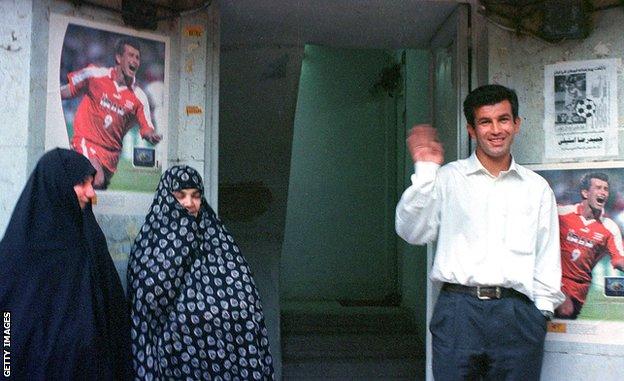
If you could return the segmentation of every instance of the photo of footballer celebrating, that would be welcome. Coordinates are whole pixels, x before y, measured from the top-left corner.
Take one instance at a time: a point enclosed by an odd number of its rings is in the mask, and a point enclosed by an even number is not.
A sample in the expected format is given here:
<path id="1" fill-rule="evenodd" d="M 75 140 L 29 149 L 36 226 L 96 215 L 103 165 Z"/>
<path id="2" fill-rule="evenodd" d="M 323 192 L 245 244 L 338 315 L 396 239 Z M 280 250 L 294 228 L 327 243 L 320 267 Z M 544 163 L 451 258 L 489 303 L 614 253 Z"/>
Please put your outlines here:
<path id="1" fill-rule="evenodd" d="M 101 190 L 113 189 L 117 190 L 152 191 L 160 176 L 160 168 L 139 168 L 134 165 L 136 158 L 135 148 L 154 152 L 155 146 L 161 142 L 166 125 L 163 109 L 164 67 L 164 43 L 69 23 L 66 31 L 61 56 L 60 81 L 60 91 L 70 147 L 88 158 L 96 170 L 93 188 Z M 114 174 L 124 172 L 120 179 Z"/>
<path id="2" fill-rule="evenodd" d="M 602 168 L 600 169 L 582 169 L 547 171 L 538 171 L 550 184 L 554 191 L 557 200 L 560 230 L 562 277 L 562 291 L 567 299 L 555 310 L 555 317 L 561 319 L 612 320 L 622 320 L 624 315 L 624 298 L 607 296 L 605 276 L 624 276 L 624 247 L 622 241 L 622 228 L 624 224 L 624 196 L 622 189 L 624 178 L 624 170 L 616 168 Z"/>

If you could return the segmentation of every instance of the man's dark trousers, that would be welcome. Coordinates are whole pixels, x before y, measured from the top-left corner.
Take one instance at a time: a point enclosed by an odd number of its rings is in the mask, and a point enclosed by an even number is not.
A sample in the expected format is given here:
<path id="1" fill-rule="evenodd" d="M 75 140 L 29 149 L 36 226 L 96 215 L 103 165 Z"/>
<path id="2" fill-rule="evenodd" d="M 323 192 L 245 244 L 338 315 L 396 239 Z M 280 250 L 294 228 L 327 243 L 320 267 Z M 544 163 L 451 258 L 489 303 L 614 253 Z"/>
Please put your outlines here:
<path id="1" fill-rule="evenodd" d="M 471 380 L 517 380 L 522 381 L 539 380 L 542 365 L 544 341 L 546 333 L 547 320 L 530 299 L 519 293 L 515 296 L 507 296 L 500 299 L 481 300 L 474 295 L 443 289 L 440 293 L 430 324 L 433 342 L 433 374 L 436 381 Z"/>

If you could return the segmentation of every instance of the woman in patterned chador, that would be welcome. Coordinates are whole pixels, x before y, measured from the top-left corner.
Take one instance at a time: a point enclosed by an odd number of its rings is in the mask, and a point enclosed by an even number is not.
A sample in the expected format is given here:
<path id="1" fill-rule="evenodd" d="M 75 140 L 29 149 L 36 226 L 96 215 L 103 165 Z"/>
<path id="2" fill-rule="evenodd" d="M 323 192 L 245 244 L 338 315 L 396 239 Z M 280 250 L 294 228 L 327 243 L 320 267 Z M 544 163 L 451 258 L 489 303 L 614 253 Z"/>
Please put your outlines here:
<path id="1" fill-rule="evenodd" d="M 174 166 L 163 173 L 146 220 L 133 245 L 128 266 L 128 291 L 131 302 L 132 330 L 131 334 L 133 365 L 136 379 L 255 380 L 273 379 L 273 367 L 260 299 L 248 265 L 235 242 L 204 198 L 202 179 L 196 170 L 187 166 Z"/>

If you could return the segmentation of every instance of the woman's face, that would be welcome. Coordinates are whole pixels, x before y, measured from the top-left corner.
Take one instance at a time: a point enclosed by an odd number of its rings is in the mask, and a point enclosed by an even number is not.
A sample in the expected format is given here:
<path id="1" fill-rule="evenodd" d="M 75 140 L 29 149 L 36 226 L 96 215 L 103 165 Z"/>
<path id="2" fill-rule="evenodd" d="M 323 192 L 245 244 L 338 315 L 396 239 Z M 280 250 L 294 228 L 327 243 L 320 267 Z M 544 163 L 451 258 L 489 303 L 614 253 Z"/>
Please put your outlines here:
<path id="1" fill-rule="evenodd" d="M 198 215 L 201 205 L 201 192 L 196 188 L 191 188 L 187 189 L 183 189 L 178 191 L 174 191 L 173 194 L 177 201 L 192 215 L 196 217 Z"/>
<path id="2" fill-rule="evenodd" d="M 92 201 L 96 195 L 95 191 L 93 187 L 93 183 L 94 177 L 89 175 L 83 182 L 78 184 L 74 185 L 74 189 L 81 209 L 84 209 L 88 203 Z"/>

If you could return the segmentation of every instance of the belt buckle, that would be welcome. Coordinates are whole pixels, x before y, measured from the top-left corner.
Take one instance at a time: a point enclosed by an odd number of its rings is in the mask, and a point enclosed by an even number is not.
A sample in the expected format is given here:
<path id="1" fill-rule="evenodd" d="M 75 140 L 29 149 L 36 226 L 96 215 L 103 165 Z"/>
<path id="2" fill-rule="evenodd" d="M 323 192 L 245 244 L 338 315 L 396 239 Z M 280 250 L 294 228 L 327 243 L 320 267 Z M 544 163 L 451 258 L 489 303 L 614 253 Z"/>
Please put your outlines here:
<path id="1" fill-rule="evenodd" d="M 478 299 L 482 300 L 499 299 L 501 298 L 501 288 L 497 286 L 498 287 L 485 287 L 477 286 L 477 295 Z M 484 290 L 485 294 L 482 294 L 482 289 Z M 494 293 L 492 295 L 492 289 L 494 289 Z"/>

